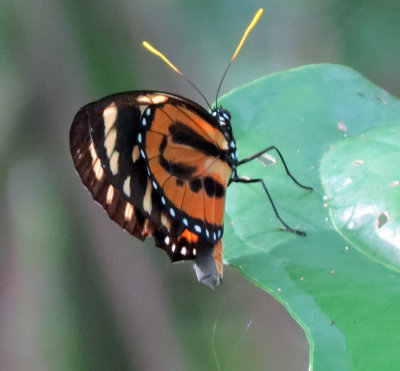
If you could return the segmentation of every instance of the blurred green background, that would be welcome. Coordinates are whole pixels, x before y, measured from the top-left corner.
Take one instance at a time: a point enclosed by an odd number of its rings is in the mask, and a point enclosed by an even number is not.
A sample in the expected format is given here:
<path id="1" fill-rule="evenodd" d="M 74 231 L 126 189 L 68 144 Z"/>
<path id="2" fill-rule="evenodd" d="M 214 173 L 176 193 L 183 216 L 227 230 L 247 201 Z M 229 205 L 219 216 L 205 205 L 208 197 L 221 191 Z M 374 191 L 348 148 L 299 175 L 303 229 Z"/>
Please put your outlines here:
<path id="1" fill-rule="evenodd" d="M 150 89 L 170 91 L 203 103 L 194 90 L 181 78 L 141 46 L 141 40 L 147 40 L 163 51 L 212 101 L 220 78 L 246 26 L 259 7 L 265 8 L 265 12 L 231 69 L 223 87 L 223 92 L 272 72 L 311 63 L 329 62 L 349 65 L 394 95 L 400 96 L 400 2 L 396 0 L 369 1 L 353 0 L 188 1 L 120 0 L 108 1 L 62 0 L 0 1 L 0 194 L 1 200 L 0 219 L 0 370 L 306 370 L 308 366 L 308 345 L 304 332 L 277 302 L 228 266 L 223 283 L 215 292 L 197 283 L 190 264 L 170 264 L 167 256 L 149 241 L 144 244 L 130 236 L 111 221 L 83 187 L 75 171 L 69 154 L 68 135 L 73 116 L 81 106 L 105 95 L 126 90 Z"/>

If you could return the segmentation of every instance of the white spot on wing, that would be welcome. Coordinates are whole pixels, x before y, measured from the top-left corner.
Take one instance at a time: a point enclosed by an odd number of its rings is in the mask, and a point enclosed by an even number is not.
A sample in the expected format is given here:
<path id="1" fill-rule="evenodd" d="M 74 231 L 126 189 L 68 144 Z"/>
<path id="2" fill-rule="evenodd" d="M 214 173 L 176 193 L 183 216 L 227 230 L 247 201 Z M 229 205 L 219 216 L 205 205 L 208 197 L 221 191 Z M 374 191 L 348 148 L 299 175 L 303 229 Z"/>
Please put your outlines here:
<path id="1" fill-rule="evenodd" d="M 116 142 L 117 134 L 116 128 L 114 126 L 108 133 L 105 139 L 104 144 L 105 148 L 106 148 L 107 155 L 110 159 L 110 157 L 114 150 Z"/>
<path id="2" fill-rule="evenodd" d="M 140 95 L 137 97 L 137 101 L 142 104 L 149 104 L 151 103 L 151 99 L 148 96 L 144 95 Z M 144 110 L 144 107 L 143 108 Z"/>
<path id="3" fill-rule="evenodd" d="M 109 206 L 112 203 L 114 195 L 114 188 L 111 184 L 108 188 L 108 189 L 106 197 L 106 202 Z"/>
<path id="4" fill-rule="evenodd" d="M 142 104 L 140 104 L 139 107 L 141 115 L 143 115 L 144 112 L 147 106 Z"/>
<path id="5" fill-rule="evenodd" d="M 150 180 L 148 180 L 145 194 L 143 201 L 143 209 L 149 214 L 151 214 L 152 208 L 152 201 L 151 197 L 152 189 Z"/>
<path id="6" fill-rule="evenodd" d="M 119 153 L 118 151 L 114 151 L 111 156 L 110 161 L 110 168 L 113 175 L 116 175 L 118 172 L 118 167 Z"/>
<path id="7" fill-rule="evenodd" d="M 125 194 L 126 194 L 129 198 L 131 193 L 130 182 L 131 178 L 129 175 L 125 180 L 123 186 L 123 190 Z"/>
<path id="8" fill-rule="evenodd" d="M 157 104 L 163 103 L 167 101 L 168 99 L 168 97 L 164 95 L 160 94 L 150 94 L 148 97 L 150 98 L 152 103 Z"/>
<path id="9" fill-rule="evenodd" d="M 102 178 L 104 174 L 103 168 L 102 168 L 100 159 L 98 157 L 93 166 L 93 170 L 95 174 L 96 179 L 100 181 Z"/>
<path id="10" fill-rule="evenodd" d="M 161 215 L 161 224 L 162 222 L 163 226 L 167 228 L 167 230 L 170 230 L 171 226 L 170 220 L 169 219 L 167 215 L 165 214 L 167 213 L 162 212 Z"/>
<path id="11" fill-rule="evenodd" d="M 132 215 L 133 217 L 134 210 L 133 206 L 129 203 L 127 202 L 126 204 L 124 216 L 125 220 L 130 221 L 132 220 Z"/>
<path id="12" fill-rule="evenodd" d="M 187 248 L 185 246 L 181 248 L 181 251 L 180 251 L 183 256 L 186 256 L 187 252 Z"/>
<path id="13" fill-rule="evenodd" d="M 95 163 L 97 159 L 99 159 L 95 150 L 94 144 L 92 140 L 88 148 L 92 158 L 92 164 L 94 164 Z"/>
<path id="14" fill-rule="evenodd" d="M 194 225 L 194 228 L 197 233 L 201 233 L 202 229 L 199 225 Z"/>
<path id="15" fill-rule="evenodd" d="M 104 109 L 103 114 L 104 124 L 105 130 L 104 128 L 105 135 L 106 137 L 110 130 L 114 125 L 116 120 L 118 111 L 116 106 L 114 102 L 113 102 Z"/>
<path id="16" fill-rule="evenodd" d="M 132 160 L 134 164 L 138 159 L 140 154 L 138 145 L 135 145 L 132 151 Z"/>

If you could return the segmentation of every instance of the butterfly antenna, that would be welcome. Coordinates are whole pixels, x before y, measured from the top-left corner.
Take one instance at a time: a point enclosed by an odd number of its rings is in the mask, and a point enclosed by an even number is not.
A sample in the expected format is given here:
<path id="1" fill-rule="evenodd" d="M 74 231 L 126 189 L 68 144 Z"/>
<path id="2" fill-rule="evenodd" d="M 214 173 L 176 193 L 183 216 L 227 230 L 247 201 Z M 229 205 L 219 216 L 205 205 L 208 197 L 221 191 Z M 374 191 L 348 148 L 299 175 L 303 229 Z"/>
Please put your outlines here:
<path id="1" fill-rule="evenodd" d="M 233 61 L 234 61 L 243 45 L 249 34 L 256 24 L 264 11 L 261 7 L 256 13 L 249 25 L 245 31 L 233 55 L 221 79 L 217 90 L 216 97 L 216 106 L 218 106 L 218 97 L 222 84 Z"/>
<path id="2" fill-rule="evenodd" d="M 167 65 L 184 78 L 201 96 L 203 98 L 210 109 L 211 111 L 211 106 L 210 104 L 204 95 L 196 85 L 188 78 L 163 54 L 146 41 L 143 41 L 142 43 L 144 47 L 164 61 Z"/>

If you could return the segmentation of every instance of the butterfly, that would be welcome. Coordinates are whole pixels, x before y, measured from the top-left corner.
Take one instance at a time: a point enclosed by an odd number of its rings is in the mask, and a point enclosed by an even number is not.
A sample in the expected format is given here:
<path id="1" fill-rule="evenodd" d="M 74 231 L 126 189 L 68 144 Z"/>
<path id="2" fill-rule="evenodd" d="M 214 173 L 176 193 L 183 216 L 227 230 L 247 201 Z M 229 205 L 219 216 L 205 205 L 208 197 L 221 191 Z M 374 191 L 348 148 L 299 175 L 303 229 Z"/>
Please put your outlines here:
<path id="1" fill-rule="evenodd" d="M 244 160 L 238 161 L 236 144 L 231 125 L 231 113 L 218 105 L 209 111 L 193 101 L 171 93 L 155 91 L 132 91 L 112 95 L 82 107 L 74 118 L 70 132 L 70 150 L 76 170 L 95 200 L 100 203 L 112 219 L 131 234 L 142 240 L 152 235 L 156 245 L 165 251 L 172 261 L 194 260 L 197 277 L 199 281 L 213 288 L 218 285 L 223 273 L 223 249 L 222 242 L 226 187 L 233 182 L 248 183 L 259 182 L 263 187 L 278 218 L 289 231 L 301 235 L 305 233 L 287 225 L 278 214 L 264 181 L 260 179 L 240 178 L 237 173 L 237 167 L 271 150 L 276 150 L 282 161 L 288 174 L 296 183 L 305 188 L 311 188 L 302 185 L 291 175 L 279 150 L 272 146 Z M 263 12 L 261 8 L 247 29 L 231 61 L 235 58 L 245 38 Z M 177 71 L 181 73 L 168 59 L 145 41 L 145 46 Z"/>

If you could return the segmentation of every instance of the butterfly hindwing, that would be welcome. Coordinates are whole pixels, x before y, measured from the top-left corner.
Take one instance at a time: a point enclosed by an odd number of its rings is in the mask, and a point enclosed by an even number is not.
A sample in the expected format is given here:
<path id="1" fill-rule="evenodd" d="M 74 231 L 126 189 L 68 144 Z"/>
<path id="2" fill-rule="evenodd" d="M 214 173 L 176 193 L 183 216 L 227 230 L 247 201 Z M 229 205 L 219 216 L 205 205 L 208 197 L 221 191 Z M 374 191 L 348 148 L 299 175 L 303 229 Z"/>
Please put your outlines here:
<path id="1" fill-rule="evenodd" d="M 93 137 L 99 133 L 101 127 L 104 131 L 104 127 L 102 115 L 104 110 L 102 103 L 97 102 L 88 105 L 82 108 L 75 117 L 70 134 L 70 142 L 71 152 L 75 166 L 83 182 L 92 194 L 93 198 L 101 204 L 113 220 L 132 234 L 143 240 L 154 227 L 151 222 L 147 219 L 137 205 L 126 198 L 122 192 L 122 188 L 119 187 L 120 179 L 112 175 L 110 164 L 110 160 L 107 156 L 105 150 L 96 146 Z M 141 172 L 137 172 L 137 176 L 140 176 Z"/>
<path id="2" fill-rule="evenodd" d="M 184 98 L 166 93 L 144 92 L 128 92 L 110 96 L 85 106 L 77 113 L 72 126 L 70 136 L 71 151 L 76 168 L 84 183 L 97 201 L 104 207 L 110 217 L 136 237 L 143 239 L 149 235 L 153 235 L 157 246 L 165 250 L 172 260 L 194 259 L 198 256 L 208 256 L 213 258 L 218 271 L 222 275 L 222 242 L 225 190 L 231 174 L 231 169 L 225 158 L 227 146 L 226 140 L 208 112 L 196 104 Z"/>

